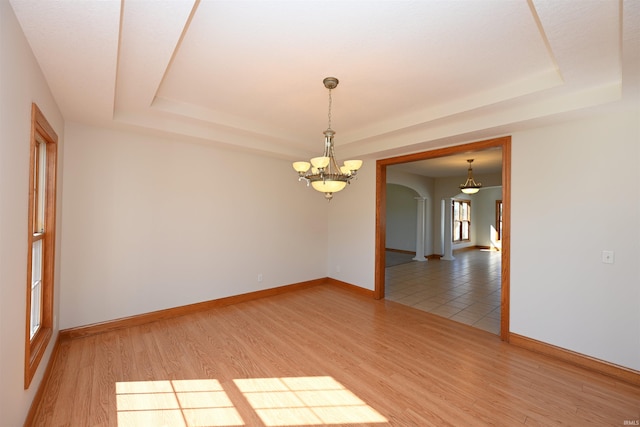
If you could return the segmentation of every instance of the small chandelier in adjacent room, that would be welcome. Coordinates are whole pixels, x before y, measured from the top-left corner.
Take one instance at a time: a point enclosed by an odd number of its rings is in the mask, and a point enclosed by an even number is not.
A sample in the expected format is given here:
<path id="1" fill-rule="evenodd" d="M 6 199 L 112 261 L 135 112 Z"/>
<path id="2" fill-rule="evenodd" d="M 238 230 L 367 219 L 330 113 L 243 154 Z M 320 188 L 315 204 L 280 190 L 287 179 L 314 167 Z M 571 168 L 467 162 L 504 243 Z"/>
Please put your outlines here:
<path id="1" fill-rule="evenodd" d="M 468 172 L 468 176 L 466 182 L 460 185 L 461 191 L 466 194 L 473 194 L 477 193 L 482 186 L 482 183 L 476 183 L 472 175 L 472 169 L 471 164 L 475 159 L 468 159 L 467 161 L 469 164 Z"/>
<path id="2" fill-rule="evenodd" d="M 303 161 L 293 162 L 293 168 L 297 171 L 299 176 L 298 181 L 304 181 L 318 191 L 324 193 L 326 199 L 330 201 L 333 197 L 333 193 L 343 190 L 356 175 L 357 170 L 362 166 L 362 160 L 346 160 L 343 166 L 339 166 L 335 159 L 333 137 L 335 133 L 331 128 L 331 109 L 332 103 L 331 90 L 337 87 L 339 80 L 334 77 L 328 77 L 323 80 L 324 85 L 329 91 L 328 127 L 324 132 L 325 138 L 323 156 L 311 158 L 309 162 Z"/>

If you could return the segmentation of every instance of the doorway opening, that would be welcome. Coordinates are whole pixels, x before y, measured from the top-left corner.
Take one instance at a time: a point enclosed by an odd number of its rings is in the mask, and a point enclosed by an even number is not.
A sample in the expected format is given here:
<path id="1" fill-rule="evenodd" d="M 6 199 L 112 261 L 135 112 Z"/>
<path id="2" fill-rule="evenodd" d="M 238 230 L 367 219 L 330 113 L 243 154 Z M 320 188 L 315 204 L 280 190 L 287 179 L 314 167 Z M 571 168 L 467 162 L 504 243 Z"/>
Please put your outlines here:
<path id="1" fill-rule="evenodd" d="M 376 232 L 375 289 L 375 297 L 382 300 L 385 296 L 385 260 L 387 221 L 386 215 L 387 195 L 387 167 L 429 159 L 433 159 L 468 153 L 471 159 L 474 152 L 501 148 L 501 182 L 502 188 L 500 196 L 502 209 L 500 240 L 501 249 L 498 253 L 500 258 L 500 338 L 507 341 L 509 334 L 509 282 L 510 260 L 510 184 L 511 136 L 502 137 L 413 154 L 378 160 L 376 164 Z"/>

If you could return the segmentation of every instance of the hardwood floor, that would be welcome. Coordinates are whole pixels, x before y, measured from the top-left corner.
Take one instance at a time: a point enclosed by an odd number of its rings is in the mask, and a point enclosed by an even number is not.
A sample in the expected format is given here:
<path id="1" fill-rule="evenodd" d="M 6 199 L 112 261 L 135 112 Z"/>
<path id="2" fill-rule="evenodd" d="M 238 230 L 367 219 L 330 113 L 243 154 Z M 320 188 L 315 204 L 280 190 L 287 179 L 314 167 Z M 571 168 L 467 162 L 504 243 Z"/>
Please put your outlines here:
<path id="1" fill-rule="evenodd" d="M 377 301 L 328 284 L 144 325 L 60 342 L 59 354 L 32 423 L 37 426 L 201 426 L 234 425 L 258 426 L 311 425 L 437 426 L 526 425 L 619 426 L 640 421 L 640 388 L 505 343 L 493 334 L 390 301 Z"/>

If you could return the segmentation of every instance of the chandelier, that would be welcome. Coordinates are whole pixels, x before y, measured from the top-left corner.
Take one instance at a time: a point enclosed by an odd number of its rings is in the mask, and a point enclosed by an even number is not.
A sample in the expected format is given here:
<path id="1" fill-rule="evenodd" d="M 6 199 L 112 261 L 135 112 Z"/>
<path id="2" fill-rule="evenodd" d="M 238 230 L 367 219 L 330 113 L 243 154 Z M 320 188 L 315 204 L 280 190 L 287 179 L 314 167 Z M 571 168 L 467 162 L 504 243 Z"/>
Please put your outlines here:
<path id="1" fill-rule="evenodd" d="M 476 183 L 472 175 L 472 169 L 471 164 L 475 159 L 468 159 L 467 161 L 469 164 L 468 172 L 468 176 L 466 182 L 460 185 L 461 191 L 466 194 L 473 194 L 477 193 L 482 186 L 482 183 Z"/>
<path id="2" fill-rule="evenodd" d="M 323 156 L 311 158 L 310 162 L 302 161 L 293 162 L 293 167 L 299 176 L 298 181 L 304 181 L 318 191 L 324 193 L 326 199 L 329 201 L 333 198 L 333 193 L 338 192 L 344 189 L 356 175 L 357 170 L 362 166 L 362 160 L 346 160 L 343 166 L 339 166 L 335 159 L 333 137 L 335 133 L 331 128 L 331 109 L 332 103 L 331 90 L 337 87 L 339 82 L 337 78 L 333 77 L 328 77 L 323 80 L 324 86 L 329 90 L 328 127 L 324 132 L 325 138 Z"/>

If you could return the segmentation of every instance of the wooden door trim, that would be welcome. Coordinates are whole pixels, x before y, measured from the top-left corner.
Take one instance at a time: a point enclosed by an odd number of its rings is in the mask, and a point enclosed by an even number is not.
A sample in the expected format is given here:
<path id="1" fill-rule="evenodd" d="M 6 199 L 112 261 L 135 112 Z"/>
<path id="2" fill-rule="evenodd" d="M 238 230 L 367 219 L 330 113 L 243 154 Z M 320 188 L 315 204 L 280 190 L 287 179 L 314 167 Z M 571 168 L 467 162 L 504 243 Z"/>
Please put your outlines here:
<path id="1" fill-rule="evenodd" d="M 383 299 L 385 292 L 385 255 L 386 233 L 386 186 L 387 166 L 440 157 L 467 152 L 480 151 L 493 148 L 502 148 L 502 189 L 503 211 L 503 223 L 501 289 L 501 319 L 500 338 L 505 341 L 509 341 L 510 287 L 510 226 L 511 156 L 511 136 L 505 136 L 496 138 L 422 152 L 381 159 L 376 162 L 376 211 L 375 262 L 375 284 L 374 295 L 376 299 Z"/>

